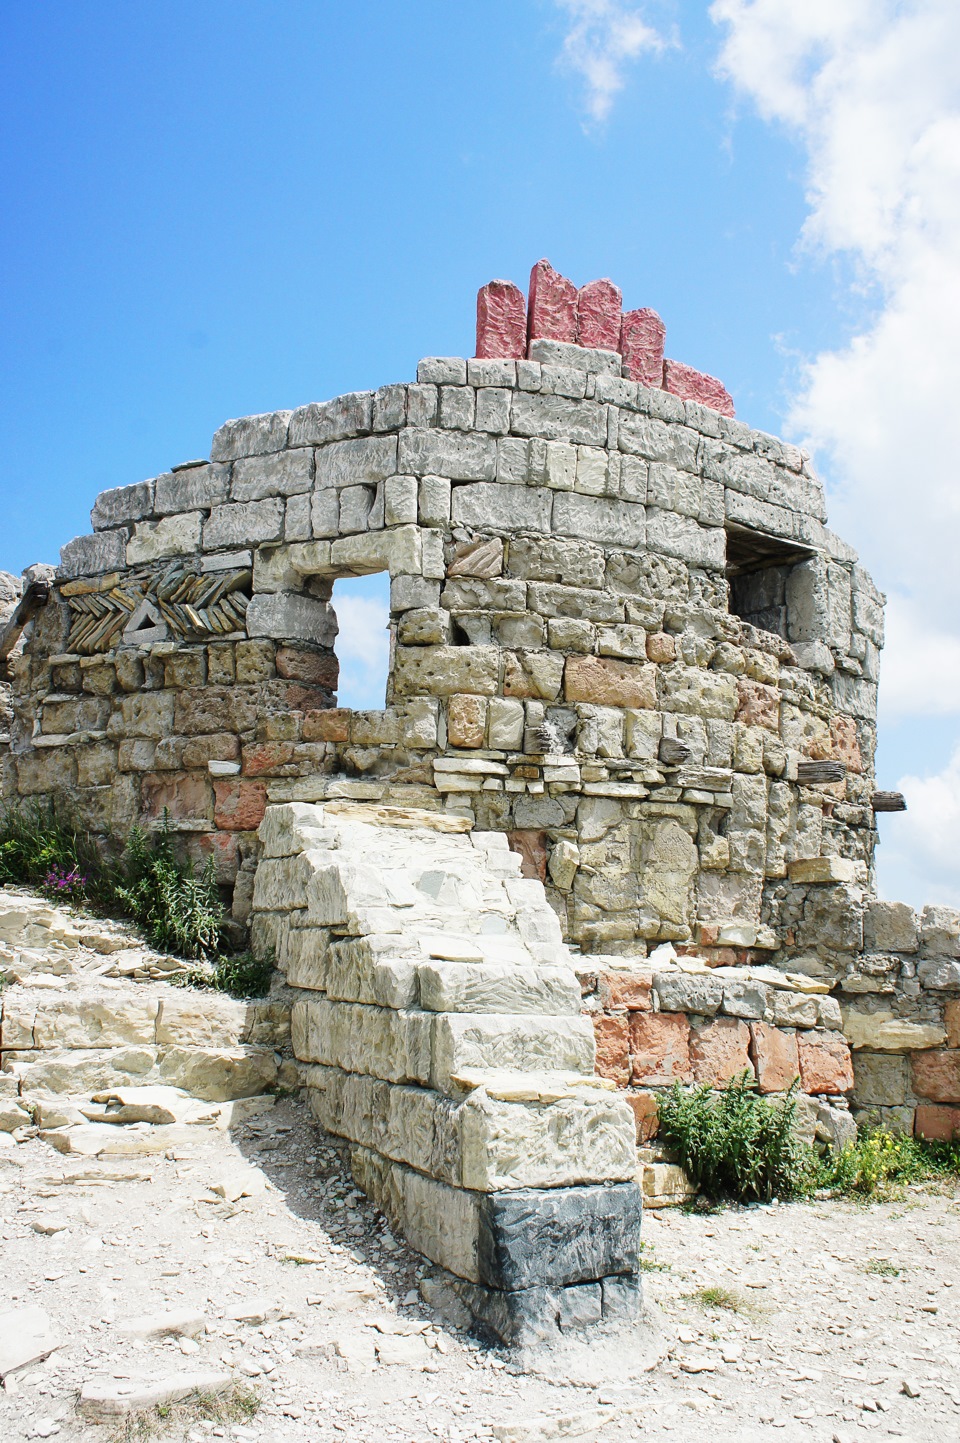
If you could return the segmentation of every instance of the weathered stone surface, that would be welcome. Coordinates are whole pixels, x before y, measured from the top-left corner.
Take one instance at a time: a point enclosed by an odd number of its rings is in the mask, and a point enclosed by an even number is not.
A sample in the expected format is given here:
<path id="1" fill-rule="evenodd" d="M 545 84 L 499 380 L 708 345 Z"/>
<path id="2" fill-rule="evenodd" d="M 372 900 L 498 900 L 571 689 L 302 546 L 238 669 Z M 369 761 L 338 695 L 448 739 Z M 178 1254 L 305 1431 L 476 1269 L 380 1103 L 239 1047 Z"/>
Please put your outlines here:
<path id="1" fill-rule="evenodd" d="M 928 956 L 960 957 L 960 913 L 954 909 L 940 906 L 926 906 L 920 916 L 921 950 Z"/>
<path id="2" fill-rule="evenodd" d="M 722 383 L 715 378 L 681 363 L 664 359 L 663 386 L 665 390 L 686 400 L 691 400 L 731 418 L 735 414 L 733 400 Z"/>
<path id="3" fill-rule="evenodd" d="M 940 1049 L 918 1052 L 912 1055 L 911 1062 L 913 1091 L 920 1097 L 938 1103 L 960 1104 L 960 1049 Z"/>
<path id="4" fill-rule="evenodd" d="M 796 860 L 788 864 L 788 874 L 791 881 L 799 883 L 852 883 L 855 878 L 855 865 L 850 859 L 833 856 L 823 856 Z"/>
<path id="5" fill-rule="evenodd" d="M 526 353 L 526 302 L 522 291 L 513 283 L 495 279 L 481 287 L 477 297 L 476 357 L 481 358 L 522 358 Z"/>
<path id="6" fill-rule="evenodd" d="M 430 1085 L 442 1093 L 456 1092 L 455 1075 L 470 1069 L 512 1069 L 592 1073 L 594 1060 L 593 1030 L 588 1017 L 511 1016 L 438 1014 L 433 1021 Z"/>
<path id="7" fill-rule="evenodd" d="M 911 907 L 904 903 L 871 901 L 864 911 L 864 945 L 867 950 L 880 952 L 887 951 L 906 953 L 915 953 L 918 946 L 918 925 L 916 915 Z"/>
<path id="8" fill-rule="evenodd" d="M 625 373 L 628 377 L 646 387 L 662 387 L 663 381 L 664 347 L 666 330 L 665 325 L 654 310 L 644 308 L 623 313 L 619 348 L 623 357 Z"/>
<path id="9" fill-rule="evenodd" d="M 47 1357 L 61 1345 L 59 1337 L 48 1314 L 40 1306 L 29 1306 L 8 1311 L 0 1315 L 0 1379 L 4 1379 L 9 1374 Z"/>
<path id="10" fill-rule="evenodd" d="M 230 469 L 228 465 L 212 463 L 205 465 L 193 466 L 164 474 L 156 479 L 153 510 L 159 516 L 172 513 L 195 511 L 209 508 L 227 500 L 230 486 Z"/>
<path id="11" fill-rule="evenodd" d="M 938 1047 L 946 1041 L 946 1030 L 938 1024 L 914 1022 L 897 1017 L 888 1011 L 864 1012 L 852 1007 L 843 1009 L 843 1034 L 854 1049 L 864 1048 L 879 1052 L 907 1052 Z"/>
<path id="12" fill-rule="evenodd" d="M 689 1047 L 690 1025 L 686 1016 L 680 1013 L 639 1013 L 631 1014 L 630 1025 L 631 1069 L 632 1082 L 637 1085 L 670 1085 L 676 1081 L 687 1082 L 692 1079 L 692 1067 Z"/>
<path id="13" fill-rule="evenodd" d="M 584 1092 L 582 1096 L 571 1096 L 544 1104 L 503 1102 L 475 1092 L 460 1111 L 462 1186 L 489 1194 L 520 1187 L 559 1187 L 596 1181 L 622 1182 L 631 1180 L 636 1170 L 633 1116 L 621 1099 L 609 1093 Z"/>
<path id="14" fill-rule="evenodd" d="M 800 1076 L 800 1064 L 796 1034 L 785 1032 L 762 1022 L 750 1023 L 751 1041 L 751 1053 L 760 1091 L 764 1093 L 784 1091 Z"/>
<path id="15" fill-rule="evenodd" d="M 344 394 L 327 402 L 309 404 L 296 409 L 289 418 L 289 444 L 293 447 L 334 442 L 362 435 L 372 428 L 373 396 L 369 391 Z"/>
<path id="16" fill-rule="evenodd" d="M 577 341 L 577 289 L 571 282 L 554 270 L 547 259 L 543 259 L 532 268 L 529 285 L 528 322 L 528 336 L 531 341 L 541 338 L 571 343 Z"/>
<path id="17" fill-rule="evenodd" d="M 609 1186 L 504 1192 L 487 1196 L 481 1213 L 478 1254 L 480 1279 L 489 1286 L 514 1290 L 537 1286 L 561 1286 L 637 1270 L 639 1257 L 641 1198 L 635 1182 Z"/>
<path id="18" fill-rule="evenodd" d="M 708 973 L 689 973 L 676 970 L 655 973 L 653 983 L 660 1009 L 664 1012 L 682 1012 L 711 1016 L 717 1012 L 723 1000 L 724 992 L 723 982 L 720 978 Z"/>
<path id="19" fill-rule="evenodd" d="M 693 1077 L 696 1082 L 722 1086 L 744 1071 L 753 1072 L 749 1051 L 750 1033 L 746 1023 L 733 1018 L 718 1018 L 711 1022 L 691 1028 L 689 1046 Z"/>
<path id="20" fill-rule="evenodd" d="M 61 548 L 60 557 L 59 575 L 66 578 L 86 576 L 109 571 L 125 565 L 126 551 L 126 531 L 102 531 L 94 535 L 76 537 Z"/>
<path id="21" fill-rule="evenodd" d="M 537 968 L 509 963 L 474 963 L 434 962 L 417 968 L 421 1007 L 432 1012 L 559 1015 L 564 1014 L 578 1015 L 580 1010 L 580 993 L 574 972 L 558 968 Z"/>
<path id="22" fill-rule="evenodd" d="M 91 511 L 91 522 L 95 531 L 121 526 L 125 523 L 139 520 L 151 514 L 153 506 L 154 481 L 145 481 L 100 492 Z"/>
<path id="23" fill-rule="evenodd" d="M 211 449 L 211 461 L 226 461 L 245 456 L 259 455 L 281 450 L 286 445 L 288 424 L 292 413 L 287 410 L 228 421 L 215 433 Z"/>
<path id="24" fill-rule="evenodd" d="M 849 1044 L 838 1032 L 803 1031 L 797 1034 L 796 1039 L 798 1049 L 801 1084 L 804 1092 L 811 1094 L 847 1093 L 854 1089 L 854 1074 Z"/>
<path id="25" fill-rule="evenodd" d="M 200 550 L 202 516 L 199 511 L 167 516 L 157 522 L 143 521 L 136 523 L 134 533 L 126 547 L 126 564 L 131 566 L 178 555 L 187 555 Z"/>
<path id="26" fill-rule="evenodd" d="M 81 1386 L 77 1407 L 81 1416 L 95 1422 L 102 1422 L 199 1397 L 212 1397 L 225 1392 L 234 1385 L 234 1375 L 228 1371 L 209 1370 L 199 1371 L 180 1371 L 164 1377 L 132 1383 L 106 1378 L 91 1379 Z"/>
<path id="27" fill-rule="evenodd" d="M 577 341 L 579 345 L 589 348 L 617 351 L 620 345 L 621 329 L 622 294 L 619 288 L 606 278 L 591 282 L 580 288 L 577 294 Z"/>
<path id="28" fill-rule="evenodd" d="M 252 637 L 267 637 L 289 641 L 307 641 L 319 647 L 332 647 L 337 634 L 337 618 L 330 604 L 303 594 L 295 593 L 273 592 L 254 596 L 247 609 L 245 621 L 248 634 Z"/>
<path id="29" fill-rule="evenodd" d="M 547 532 L 550 528 L 552 497 L 549 491 L 491 482 L 457 486 L 452 497 L 452 518 L 455 523 L 466 526 L 484 528 L 493 527 L 507 531 L 530 530 Z"/>
<path id="30" fill-rule="evenodd" d="M 408 429 L 400 434 L 398 464 L 390 469 L 406 474 L 445 477 L 455 481 L 492 481 L 496 478 L 497 446 L 493 437 L 463 434 L 458 432 Z"/>
<path id="31" fill-rule="evenodd" d="M 656 669 L 653 664 L 635 665 L 610 658 L 569 656 L 564 667 L 564 696 L 569 701 L 590 702 L 594 704 L 635 708 L 655 708 L 657 704 L 656 683 Z"/>

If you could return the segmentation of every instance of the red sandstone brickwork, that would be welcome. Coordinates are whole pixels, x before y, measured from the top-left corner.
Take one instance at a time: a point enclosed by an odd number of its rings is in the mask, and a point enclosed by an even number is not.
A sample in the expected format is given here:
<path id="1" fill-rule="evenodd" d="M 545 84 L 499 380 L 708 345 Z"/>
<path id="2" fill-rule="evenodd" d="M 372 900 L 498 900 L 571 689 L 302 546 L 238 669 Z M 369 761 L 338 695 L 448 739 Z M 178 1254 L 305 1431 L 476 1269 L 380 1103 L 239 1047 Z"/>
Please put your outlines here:
<path id="1" fill-rule="evenodd" d="M 632 1060 L 631 1075 L 633 1083 L 649 1085 L 669 1085 L 676 1081 L 689 1082 L 693 1077 L 689 1045 L 690 1025 L 686 1014 L 656 1013 L 632 1013 L 630 1024 L 630 1040 Z"/>
<path id="2" fill-rule="evenodd" d="M 949 1049 L 914 1052 L 911 1057 L 913 1089 L 917 1096 L 939 1103 L 960 1104 L 960 1049 Z"/>
<path id="3" fill-rule="evenodd" d="M 916 1107 L 914 1129 L 916 1135 L 931 1140 L 951 1141 L 960 1134 L 960 1107 L 939 1106 L 924 1104 Z"/>
<path id="4" fill-rule="evenodd" d="M 750 1023 L 751 1041 L 751 1054 L 756 1072 L 760 1091 L 764 1093 L 778 1092 L 787 1089 L 799 1075 L 800 1070 L 796 1034 L 782 1031 L 775 1027 L 761 1022 Z"/>
<path id="5" fill-rule="evenodd" d="M 801 1031 L 796 1034 L 802 1089 L 809 1094 L 840 1094 L 852 1091 L 854 1086 L 854 1077 L 850 1048 L 841 1032 L 816 1030 L 808 1032 Z"/>
<path id="6" fill-rule="evenodd" d="M 535 264 L 531 272 L 528 307 L 528 340 L 546 339 L 575 344 L 577 337 L 577 289 L 573 283 L 554 270 L 548 260 L 544 259 Z"/>
<path id="7" fill-rule="evenodd" d="M 579 290 L 577 304 L 578 342 L 582 347 L 615 351 L 619 349 L 621 330 L 622 296 L 620 289 L 607 279 L 601 279 L 588 283 Z"/>
<path id="8" fill-rule="evenodd" d="M 734 1018 L 718 1018 L 709 1022 L 693 1026 L 690 1033 L 689 1050 L 694 1080 L 698 1083 L 708 1083 L 714 1086 L 722 1086 L 745 1070 L 752 1074 L 753 1069 L 749 1053 L 750 1033 L 746 1023 Z"/>
<path id="9" fill-rule="evenodd" d="M 596 1070 L 599 1075 L 612 1080 L 624 1088 L 630 1080 L 629 1028 L 626 1016 L 595 1016 L 593 1020 L 596 1039 Z"/>
<path id="10" fill-rule="evenodd" d="M 682 363 L 666 359 L 664 363 L 663 380 L 663 389 L 684 399 L 694 401 L 732 417 L 734 413 L 733 401 L 723 384 L 715 378 Z"/>

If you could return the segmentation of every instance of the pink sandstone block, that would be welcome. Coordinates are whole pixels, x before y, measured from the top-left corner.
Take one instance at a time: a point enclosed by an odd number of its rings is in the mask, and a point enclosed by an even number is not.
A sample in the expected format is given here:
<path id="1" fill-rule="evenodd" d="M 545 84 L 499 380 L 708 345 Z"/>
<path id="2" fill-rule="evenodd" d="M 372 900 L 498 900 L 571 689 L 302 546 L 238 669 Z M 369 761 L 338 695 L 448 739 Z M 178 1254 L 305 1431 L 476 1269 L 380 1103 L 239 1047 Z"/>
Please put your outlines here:
<path id="1" fill-rule="evenodd" d="M 643 308 L 626 312 L 622 318 L 619 348 L 625 364 L 627 377 L 646 387 L 662 389 L 663 379 L 664 351 L 666 328 L 660 316 L 651 308 Z"/>
<path id="2" fill-rule="evenodd" d="M 528 340 L 546 339 L 575 344 L 577 337 L 577 290 L 573 283 L 555 271 L 547 259 L 542 259 L 532 268 L 530 280 L 528 314 Z"/>
<path id="3" fill-rule="evenodd" d="M 622 292 L 608 279 L 600 279 L 591 282 L 581 288 L 578 293 L 577 307 L 578 329 L 577 339 L 580 346 L 587 348 L 619 351 L 622 310 Z"/>
<path id="4" fill-rule="evenodd" d="M 510 281 L 493 280 L 479 289 L 477 299 L 476 357 L 484 358 L 522 359 L 526 353 L 526 302 L 522 291 Z"/>
<path id="5" fill-rule="evenodd" d="M 697 402 L 730 417 L 735 415 L 733 400 L 721 382 L 717 379 L 683 364 L 666 359 L 663 366 L 663 389 L 683 399 Z"/>

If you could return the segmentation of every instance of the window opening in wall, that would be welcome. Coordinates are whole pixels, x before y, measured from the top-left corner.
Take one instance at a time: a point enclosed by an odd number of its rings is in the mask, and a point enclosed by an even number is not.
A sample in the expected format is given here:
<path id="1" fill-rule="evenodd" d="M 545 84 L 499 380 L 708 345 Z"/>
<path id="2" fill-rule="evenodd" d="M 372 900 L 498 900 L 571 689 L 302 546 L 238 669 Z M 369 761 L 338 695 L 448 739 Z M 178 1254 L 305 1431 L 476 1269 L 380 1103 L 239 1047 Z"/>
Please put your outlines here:
<path id="1" fill-rule="evenodd" d="M 796 566 L 813 556 L 811 550 L 748 528 L 728 523 L 726 576 L 729 584 L 729 610 L 744 621 L 758 628 L 788 639 L 788 579 Z"/>
<path id="2" fill-rule="evenodd" d="M 331 601 L 339 626 L 335 649 L 339 664 L 338 707 L 358 710 L 379 710 L 385 707 L 390 651 L 389 628 L 390 598 L 390 578 L 386 572 L 355 578 L 338 578 L 334 583 Z"/>

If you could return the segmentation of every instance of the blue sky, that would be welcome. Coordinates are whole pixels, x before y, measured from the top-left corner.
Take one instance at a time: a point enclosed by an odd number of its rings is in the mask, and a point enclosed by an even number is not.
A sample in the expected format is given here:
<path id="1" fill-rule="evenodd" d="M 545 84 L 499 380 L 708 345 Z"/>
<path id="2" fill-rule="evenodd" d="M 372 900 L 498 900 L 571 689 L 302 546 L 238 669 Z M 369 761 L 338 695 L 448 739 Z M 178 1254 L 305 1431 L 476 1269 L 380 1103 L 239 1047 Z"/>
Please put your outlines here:
<path id="1" fill-rule="evenodd" d="M 18 4 L 0 3 L 3 215 L 0 257 L 3 352 L 2 567 L 16 572 L 85 530 L 95 494 L 207 453 L 212 432 L 227 417 L 284 407 L 412 376 L 420 355 L 471 353 L 476 287 L 496 275 L 524 283 L 531 264 L 543 254 L 578 283 L 607 274 L 622 287 L 627 306 L 653 305 L 667 321 L 667 353 L 723 378 L 748 423 L 794 436 L 810 425 L 808 363 L 836 355 L 875 320 L 885 279 L 862 269 L 867 243 L 834 236 L 797 249 L 812 213 L 818 142 L 808 117 L 779 112 L 763 89 L 761 44 L 739 58 L 729 43 L 753 38 L 750 0 L 707 5 L 583 0 L 319 4 L 236 0 Z M 948 765 L 960 702 L 932 719 L 921 706 L 892 714 L 884 783 L 922 758 L 928 776 Z M 801 85 L 824 73 L 823 44 L 840 60 L 849 33 L 820 35 L 812 73 L 806 37 L 793 36 Z M 861 484 L 825 428 L 822 468 L 839 498 Z M 898 586 L 882 544 L 873 546 L 880 585 Z M 663 43 L 637 45 L 628 27 L 643 22 Z M 788 28 L 797 2 L 764 0 Z M 858 545 L 857 525 L 844 513 L 842 531 Z"/>

